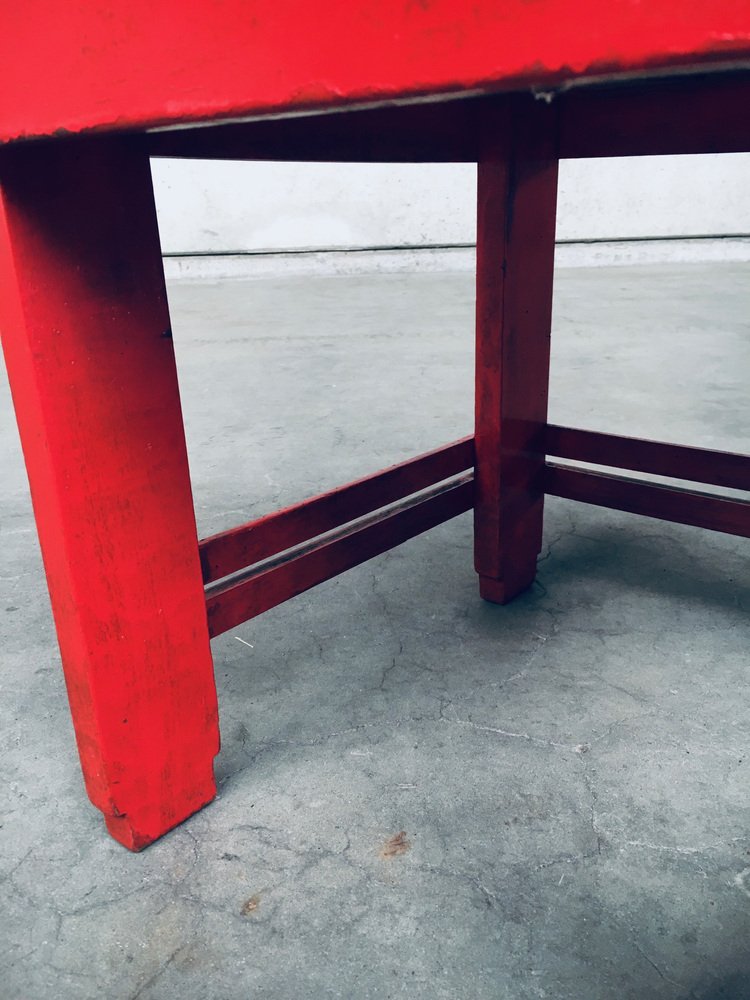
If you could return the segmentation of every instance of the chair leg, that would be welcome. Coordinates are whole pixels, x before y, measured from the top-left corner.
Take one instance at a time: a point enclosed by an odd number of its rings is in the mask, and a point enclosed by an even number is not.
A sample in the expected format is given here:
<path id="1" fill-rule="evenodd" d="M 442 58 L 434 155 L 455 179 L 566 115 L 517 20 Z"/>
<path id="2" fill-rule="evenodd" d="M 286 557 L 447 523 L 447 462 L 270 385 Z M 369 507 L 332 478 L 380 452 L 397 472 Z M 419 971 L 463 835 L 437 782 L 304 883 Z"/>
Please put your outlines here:
<path id="1" fill-rule="evenodd" d="M 131 850 L 139 850 L 215 797 L 213 759 L 218 750 L 217 703 L 181 410 L 148 159 L 129 139 L 96 139 L 12 147 L 0 152 L 0 329 L 25 458 L 87 794 L 104 815 L 111 834 Z"/>
<path id="2" fill-rule="evenodd" d="M 544 436 L 547 414 L 558 161 L 555 148 L 554 108 L 520 97 L 487 116 L 478 173 L 476 406 L 475 566 L 479 575 L 481 597 L 496 603 L 506 603 L 532 584 L 542 540 Z"/>

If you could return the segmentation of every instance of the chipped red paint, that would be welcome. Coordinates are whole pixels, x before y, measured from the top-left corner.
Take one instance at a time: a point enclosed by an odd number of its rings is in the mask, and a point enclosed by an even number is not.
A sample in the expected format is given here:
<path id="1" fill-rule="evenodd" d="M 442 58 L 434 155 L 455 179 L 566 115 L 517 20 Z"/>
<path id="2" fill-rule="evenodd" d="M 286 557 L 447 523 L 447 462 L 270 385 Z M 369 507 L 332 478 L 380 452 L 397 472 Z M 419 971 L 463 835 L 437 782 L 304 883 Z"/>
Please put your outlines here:
<path id="1" fill-rule="evenodd" d="M 317 4 L 302 0 L 203 0 L 30 0 L 0 5 L 0 141 L 96 129 L 119 130 L 401 98 L 550 85 L 583 76 L 615 76 L 667 68 L 750 63 L 750 0 L 660 0 L 475 0 L 470 5 L 464 0 L 332 0 Z"/>

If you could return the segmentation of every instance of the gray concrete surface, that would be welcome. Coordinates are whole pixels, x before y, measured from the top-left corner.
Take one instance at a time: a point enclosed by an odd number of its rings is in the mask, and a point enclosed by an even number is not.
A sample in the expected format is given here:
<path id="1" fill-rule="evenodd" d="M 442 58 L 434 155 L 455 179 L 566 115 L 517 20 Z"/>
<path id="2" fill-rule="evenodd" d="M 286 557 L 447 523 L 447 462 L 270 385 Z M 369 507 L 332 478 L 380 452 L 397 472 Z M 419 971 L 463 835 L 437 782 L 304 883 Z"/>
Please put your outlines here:
<path id="1" fill-rule="evenodd" d="M 223 636 L 214 646 L 223 738 L 219 800 L 141 855 L 132 856 L 109 839 L 81 784 L 9 394 L 0 388 L 1 657 L 0 996 L 12 1000 L 87 998 L 428 998 L 432 1000 L 658 998 L 750 998 L 750 678 L 748 674 L 748 541 L 550 499 L 545 546 L 535 588 L 504 610 L 479 601 L 471 563 L 471 519 L 463 516 Z M 278 279 L 170 288 L 200 531 L 214 531 L 464 434 L 471 429 L 472 283 L 469 275 Z M 747 264 L 561 271 L 556 288 L 553 421 L 747 451 L 750 288 Z M 384 848 L 402 830 L 400 849 Z"/>

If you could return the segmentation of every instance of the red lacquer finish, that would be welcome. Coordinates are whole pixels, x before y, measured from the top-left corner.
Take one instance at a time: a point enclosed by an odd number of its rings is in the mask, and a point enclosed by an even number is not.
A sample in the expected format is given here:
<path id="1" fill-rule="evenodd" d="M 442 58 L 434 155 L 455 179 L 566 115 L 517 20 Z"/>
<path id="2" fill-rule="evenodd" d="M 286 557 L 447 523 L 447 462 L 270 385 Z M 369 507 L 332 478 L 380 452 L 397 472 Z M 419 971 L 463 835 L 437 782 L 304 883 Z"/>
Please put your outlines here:
<path id="1" fill-rule="evenodd" d="M 405 498 L 473 467 L 474 463 L 474 444 L 471 436 L 451 444 L 256 520 L 202 540 L 199 544 L 205 584 L 215 581 L 355 520 L 396 501 Z"/>
<path id="2" fill-rule="evenodd" d="M 542 539 L 544 438 L 547 411 L 557 178 L 555 108 L 539 104 L 529 109 L 518 101 L 487 117 L 478 174 L 476 350 L 476 433 L 475 562 L 483 598 L 503 604 L 532 584 Z"/>
<path id="3" fill-rule="evenodd" d="M 130 849 L 138 850 L 214 798 L 213 758 L 218 749 L 217 706 L 185 446 L 148 160 L 118 138 L 98 142 L 26 147 L 0 159 L 0 275 L 0 329 L 27 468 L 86 787 L 92 801 L 103 812 L 110 832 Z"/>
<path id="4" fill-rule="evenodd" d="M 218 747 L 217 710 L 209 638 L 473 506 L 475 510 L 475 559 L 483 597 L 504 604 L 533 582 L 541 540 L 544 493 L 750 536 L 750 503 L 545 463 L 545 454 L 733 487 L 748 485 L 750 458 L 546 425 L 558 158 L 750 149 L 750 0 L 608 0 L 428 0 L 335 0 L 320 4 L 253 0 L 29 0 L 0 4 L 0 323 L 87 790 L 116 838 L 139 850 L 214 797 L 212 762 Z M 215 157 L 478 162 L 476 436 L 206 540 L 200 561 L 148 162 L 148 154 Z M 223 122 L 218 128 L 189 128 L 194 122 Z"/>
<path id="5" fill-rule="evenodd" d="M 551 85 L 582 77 L 619 76 L 669 68 L 731 65 L 750 60 L 750 0 L 648 0 L 475 0 L 469 5 L 463 0 L 330 0 L 324 2 L 256 0 L 28 0 L 0 4 L 0 141 L 96 128 L 124 129 L 381 101 Z"/>
<path id="6" fill-rule="evenodd" d="M 423 494 L 357 522 L 321 539 L 259 567 L 238 580 L 230 579 L 206 590 L 210 634 L 215 636 L 292 598 L 447 520 L 472 509 L 474 494 L 473 473 L 467 473 Z"/>
<path id="7" fill-rule="evenodd" d="M 743 537 L 750 537 L 750 501 L 623 477 L 601 472 L 595 472 L 548 462 L 544 472 L 544 489 L 547 494 L 614 509 Z"/>
<path id="8" fill-rule="evenodd" d="M 545 454 L 590 464 L 653 474 L 666 477 L 750 492 L 750 458 L 745 455 L 676 445 L 552 425 L 548 425 L 545 434 Z"/>

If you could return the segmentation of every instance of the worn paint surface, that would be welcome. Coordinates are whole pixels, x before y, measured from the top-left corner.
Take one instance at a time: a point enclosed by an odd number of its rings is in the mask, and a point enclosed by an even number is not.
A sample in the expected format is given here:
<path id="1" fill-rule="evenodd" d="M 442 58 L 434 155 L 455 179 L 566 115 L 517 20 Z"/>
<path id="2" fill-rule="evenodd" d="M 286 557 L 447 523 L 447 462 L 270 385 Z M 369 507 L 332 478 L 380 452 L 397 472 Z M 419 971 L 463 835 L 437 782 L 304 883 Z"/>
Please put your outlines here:
<path id="1" fill-rule="evenodd" d="M 117 137 L 74 145 L 58 143 L 50 150 L 28 144 L 0 167 L 0 274 L 0 330 L 28 473 L 80 757 L 89 796 L 104 815 L 110 832 L 129 848 L 138 850 L 214 798 L 213 763 L 218 747 L 217 706 L 184 437 L 148 161 Z"/>
<path id="2" fill-rule="evenodd" d="M 679 0 L 475 0 L 470 4 L 460 0 L 336 0 L 316 5 L 298 0 L 206 0 L 193 4 L 170 0 L 30 0 L 23 4 L 0 4 L 0 61 L 3 83 L 0 93 L 0 141 L 96 128 L 121 129 L 390 99 L 550 84 L 582 76 L 615 75 L 672 67 L 750 62 L 750 0 L 696 0 L 688 6 Z"/>
<path id="3" fill-rule="evenodd" d="M 7 149 L 0 158 L 0 270 L 3 280 L 0 321 L 87 789 L 116 838 L 140 849 L 213 797 L 212 759 L 218 748 L 215 691 L 181 417 L 146 151 L 119 139 Z M 173 0 L 31 1 L 0 9 L 0 142 L 22 137 L 69 134 L 92 129 L 137 129 L 155 125 L 471 91 L 543 86 L 585 75 L 614 75 L 750 61 L 750 1 L 646 4 L 633 0 L 550 0 L 381 2 L 277 5 L 267 0 L 230 0 L 187 6 Z M 497 120 L 496 137 L 481 151 L 479 180 L 477 434 L 477 562 L 484 597 L 503 602 L 532 582 L 541 533 L 543 445 L 546 404 L 557 160 L 545 106 L 537 102 L 533 114 Z M 364 558 L 387 547 L 375 526 L 356 554 L 315 552 L 305 578 L 256 578 L 222 607 L 223 594 L 208 603 L 214 635 Z M 462 484 L 454 513 L 472 506 L 469 482 Z M 411 538 L 415 524 L 404 520 L 395 533 Z"/>

